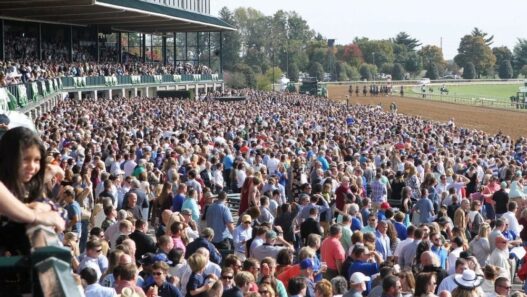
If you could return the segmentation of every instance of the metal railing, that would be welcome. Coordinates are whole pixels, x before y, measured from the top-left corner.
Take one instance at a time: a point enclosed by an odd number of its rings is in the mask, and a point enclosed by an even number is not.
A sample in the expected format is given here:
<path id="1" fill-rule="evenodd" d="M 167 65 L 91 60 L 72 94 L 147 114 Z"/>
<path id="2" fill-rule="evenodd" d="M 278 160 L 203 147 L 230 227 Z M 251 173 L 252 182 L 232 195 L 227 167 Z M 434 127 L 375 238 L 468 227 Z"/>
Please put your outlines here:
<path id="1" fill-rule="evenodd" d="M 405 95 L 411 97 L 425 100 L 429 100 L 475 106 L 494 108 L 505 109 L 513 109 L 523 111 L 527 111 L 527 105 L 525 102 L 507 101 L 499 98 L 479 97 L 471 97 L 445 94 L 429 92 L 425 91 L 424 93 L 420 88 L 412 88 L 412 92 Z"/>
<path id="2" fill-rule="evenodd" d="M 0 279 L 2 289 L 1 296 L 18 296 L 23 295 L 39 297 L 42 296 L 70 296 L 79 297 L 83 295 L 72 275 L 71 262 L 71 253 L 69 249 L 63 247 L 57 234 L 53 229 L 39 225 L 31 228 L 26 231 L 31 247 L 31 251 L 29 255 L 5 257 L 0 257 L 0 273 L 8 277 Z"/>
<path id="3" fill-rule="evenodd" d="M 23 109 L 29 105 L 37 103 L 47 97 L 63 92 L 78 90 L 98 88 L 127 87 L 145 85 L 157 85 L 177 83 L 181 84 L 207 82 L 221 82 L 224 78 L 219 74 L 195 74 L 193 75 L 150 75 L 102 76 L 80 77 L 64 77 L 38 81 L 29 82 L 15 85 L 10 85 L 4 88 L 0 88 L 0 112 L 11 110 Z"/>

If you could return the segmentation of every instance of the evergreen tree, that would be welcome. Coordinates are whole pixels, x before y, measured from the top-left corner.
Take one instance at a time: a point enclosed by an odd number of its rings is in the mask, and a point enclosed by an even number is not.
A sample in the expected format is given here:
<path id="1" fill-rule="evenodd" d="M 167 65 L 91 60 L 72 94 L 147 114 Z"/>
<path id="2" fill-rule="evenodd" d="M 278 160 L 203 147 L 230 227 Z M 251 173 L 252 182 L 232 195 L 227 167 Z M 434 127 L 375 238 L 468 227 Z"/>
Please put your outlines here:
<path id="1" fill-rule="evenodd" d="M 435 80 L 439 78 L 439 73 L 438 68 L 436 64 L 436 63 L 431 62 L 433 63 L 429 63 L 426 73 L 426 77 L 432 79 L 430 80 Z"/>
<path id="2" fill-rule="evenodd" d="M 476 78 L 476 70 L 474 65 L 472 62 L 468 62 L 465 66 L 463 72 L 463 76 L 461 76 L 465 79 L 472 79 Z"/>
<path id="3" fill-rule="evenodd" d="M 391 75 L 393 80 L 402 80 L 404 79 L 405 71 L 402 65 L 398 63 L 395 63 L 393 67 Z"/>
<path id="4" fill-rule="evenodd" d="M 509 60 L 503 60 L 499 68 L 499 72 L 498 74 L 501 79 L 509 79 L 513 77 L 513 71 L 512 66 Z"/>

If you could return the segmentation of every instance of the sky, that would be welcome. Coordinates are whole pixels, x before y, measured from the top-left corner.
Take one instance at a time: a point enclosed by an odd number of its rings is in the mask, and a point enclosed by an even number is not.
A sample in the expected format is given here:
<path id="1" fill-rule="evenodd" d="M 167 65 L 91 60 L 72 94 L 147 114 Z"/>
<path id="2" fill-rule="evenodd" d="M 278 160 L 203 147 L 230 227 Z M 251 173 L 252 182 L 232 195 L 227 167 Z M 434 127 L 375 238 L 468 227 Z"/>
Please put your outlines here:
<path id="1" fill-rule="evenodd" d="M 367 37 L 371 39 L 385 39 L 394 37 L 401 31 L 407 32 L 410 36 L 419 40 L 424 45 L 431 45 L 442 46 L 445 59 L 453 59 L 457 52 L 460 40 L 464 35 L 469 34 L 475 26 L 495 37 L 492 46 L 508 46 L 511 51 L 516 44 L 518 38 L 527 38 L 527 1 L 523 0 L 443 0 L 439 1 L 405 0 L 325 0 L 321 1 L 309 0 L 211 0 L 211 14 L 217 16 L 220 9 L 225 6 L 232 10 L 241 7 L 251 7 L 261 11 L 266 15 L 271 15 L 278 10 L 295 11 L 308 22 L 309 26 L 327 38 L 336 39 L 336 44 L 347 44 L 352 42 L 355 37 Z"/>

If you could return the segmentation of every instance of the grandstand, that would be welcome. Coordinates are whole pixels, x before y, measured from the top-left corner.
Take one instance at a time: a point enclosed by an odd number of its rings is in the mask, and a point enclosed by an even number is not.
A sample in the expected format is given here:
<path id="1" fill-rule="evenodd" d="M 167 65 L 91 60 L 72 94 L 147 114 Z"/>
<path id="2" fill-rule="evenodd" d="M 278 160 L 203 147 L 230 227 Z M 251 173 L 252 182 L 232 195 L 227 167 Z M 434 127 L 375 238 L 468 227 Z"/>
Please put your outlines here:
<path id="1" fill-rule="evenodd" d="M 189 96 L 223 89 L 222 68 L 222 32 L 235 30 L 232 26 L 210 15 L 210 0 L 52 0 L 30 0 L 18 1 L 0 0 L 0 114 L 9 111 L 21 111 L 34 119 L 49 111 L 67 95 L 76 99 L 119 96 L 154 96 L 158 90 L 169 91 L 186 91 Z M 30 256 L 0 258 L 0 275 L 8 276 L 9 288 L 1 284 L 2 294 L 36 296 L 82 296 L 72 278 L 69 264 L 71 256 L 68 250 L 60 247 L 57 240 L 51 239 L 57 234 L 46 234 L 39 244 L 32 244 L 33 250 Z"/>
<path id="2" fill-rule="evenodd" d="M 4 67 L 0 67 L 0 86 L 7 86 L 6 91 L 0 91 L 0 100 L 12 110 L 19 109 L 33 117 L 47 111 L 52 106 L 43 102 L 68 92 L 74 98 L 99 97 L 110 98 L 114 95 L 128 96 L 141 95 L 153 96 L 158 90 L 189 91 L 189 96 L 223 88 L 222 69 L 222 32 L 234 30 L 232 26 L 210 15 L 210 0 L 177 1 L 157 0 L 78 0 L 73 3 L 67 0 L 49 1 L 39 0 L 15 1 L 0 0 L 0 59 Z"/>

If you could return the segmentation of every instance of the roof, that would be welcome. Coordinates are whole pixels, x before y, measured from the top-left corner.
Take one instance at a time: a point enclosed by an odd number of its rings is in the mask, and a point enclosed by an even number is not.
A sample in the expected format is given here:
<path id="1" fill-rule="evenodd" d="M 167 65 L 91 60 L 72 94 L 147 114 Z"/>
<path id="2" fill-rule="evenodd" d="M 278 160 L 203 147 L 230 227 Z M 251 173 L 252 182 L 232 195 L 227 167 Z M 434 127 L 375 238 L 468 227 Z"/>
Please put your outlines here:
<path id="1" fill-rule="evenodd" d="M 134 0 L 19 0 L 0 0 L 0 18 L 51 23 L 66 24 L 80 26 L 96 25 L 110 27 L 115 31 L 151 33 L 162 32 L 211 32 L 237 30 L 233 26 L 216 17 L 195 12 L 163 6 L 152 3 Z"/>

